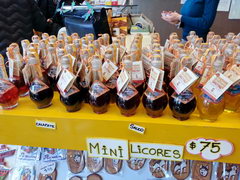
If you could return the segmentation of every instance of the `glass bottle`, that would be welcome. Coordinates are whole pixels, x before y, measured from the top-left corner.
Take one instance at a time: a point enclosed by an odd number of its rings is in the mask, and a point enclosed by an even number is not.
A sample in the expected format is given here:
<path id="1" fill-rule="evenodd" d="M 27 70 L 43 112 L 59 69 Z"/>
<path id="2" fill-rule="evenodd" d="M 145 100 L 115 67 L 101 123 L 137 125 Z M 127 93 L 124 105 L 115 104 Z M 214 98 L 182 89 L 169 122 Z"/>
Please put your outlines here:
<path id="1" fill-rule="evenodd" d="M 169 100 L 169 106 L 172 112 L 174 118 L 181 120 L 181 121 L 189 119 L 190 116 L 194 111 L 196 107 L 196 103 L 197 103 L 192 91 L 190 90 L 186 90 L 179 94 L 178 95 L 175 91 L 170 97 Z"/>
<path id="2" fill-rule="evenodd" d="M 102 114 L 107 112 L 108 106 L 110 102 L 110 92 L 108 88 L 102 83 L 103 79 L 102 74 L 102 63 L 99 57 L 95 55 L 91 63 L 92 67 L 92 76 L 93 82 L 89 90 L 89 102 L 94 112 L 98 114 Z"/>
<path id="3" fill-rule="evenodd" d="M 81 90 L 80 88 L 75 86 L 76 85 L 72 85 L 72 87 L 68 90 L 64 92 L 61 92 L 60 90 L 60 100 L 65 107 L 68 112 L 75 112 L 80 110 L 81 108 L 82 103 L 83 99 L 82 95 Z M 60 63 L 61 65 L 61 69 L 63 70 L 67 70 L 72 73 L 73 73 L 72 63 L 72 59 L 70 55 L 64 55 L 61 59 Z M 60 78 L 60 75 L 59 76 Z"/>
<path id="4" fill-rule="evenodd" d="M 128 60 L 124 60 L 123 63 L 124 69 L 126 69 L 129 74 L 130 80 L 130 81 L 127 86 L 126 89 L 120 92 L 118 92 L 116 102 L 117 105 L 120 110 L 121 114 L 125 116 L 131 116 L 135 114 L 138 107 L 140 103 L 140 96 L 137 90 L 132 86 L 131 79 L 131 68 L 132 62 Z"/>
<path id="5" fill-rule="evenodd" d="M 34 56 L 30 57 L 28 61 L 28 63 L 30 70 L 32 78 L 31 84 L 29 90 L 30 90 L 29 92 L 31 100 L 35 103 L 38 109 L 40 109 L 48 107 L 52 104 L 53 94 L 53 90 L 46 84 L 46 80 L 43 77 L 43 75 L 41 69 L 39 60 L 35 54 Z"/>
<path id="6" fill-rule="evenodd" d="M 7 49 L 7 53 L 9 61 L 9 81 L 15 85 L 18 89 L 19 93 L 19 96 L 23 97 L 28 95 L 29 88 L 28 85 L 25 84 L 22 72 L 22 70 L 24 66 L 23 58 L 21 54 L 20 55 L 20 50 L 18 44 L 14 43 L 12 43 Z M 10 65 L 11 64 L 13 65 Z"/>
<path id="7" fill-rule="evenodd" d="M 160 88 L 159 90 L 155 89 L 155 91 L 153 91 L 149 88 L 146 90 L 143 96 L 142 103 L 145 108 L 148 116 L 153 117 L 153 118 L 160 117 L 167 106 L 168 102 L 168 98 L 166 92 L 162 89 L 161 88 L 163 87 L 157 87 Z M 160 69 L 162 64 L 161 61 L 156 60 L 152 62 L 153 67 Z"/>
<path id="8" fill-rule="evenodd" d="M 224 95 L 225 103 L 225 108 L 226 110 L 236 112 L 240 107 L 240 83 L 239 83 L 235 85 L 230 87 L 226 92 Z"/>
<path id="9" fill-rule="evenodd" d="M 212 122 L 216 121 L 220 114 L 221 115 L 224 111 L 225 107 L 225 103 L 224 98 L 222 95 L 218 100 L 213 100 L 211 97 L 206 94 L 202 92 L 198 98 L 197 104 L 197 108 L 199 112 L 200 118 L 206 121 L 208 121 Z"/>
<path id="10" fill-rule="evenodd" d="M 8 78 L 4 63 L 4 59 L 2 55 L 0 53 L 0 107 L 3 109 L 11 109 L 15 108 L 18 104 L 19 94 L 18 95 L 18 90 L 15 85 L 8 81 Z"/>

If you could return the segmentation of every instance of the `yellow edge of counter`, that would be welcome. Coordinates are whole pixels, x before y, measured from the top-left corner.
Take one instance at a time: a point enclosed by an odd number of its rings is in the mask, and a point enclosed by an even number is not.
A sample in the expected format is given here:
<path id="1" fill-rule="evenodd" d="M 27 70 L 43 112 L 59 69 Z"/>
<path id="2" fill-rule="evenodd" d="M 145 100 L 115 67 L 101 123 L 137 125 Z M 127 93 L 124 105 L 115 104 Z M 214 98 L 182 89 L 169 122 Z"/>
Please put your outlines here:
<path id="1" fill-rule="evenodd" d="M 148 117 L 142 105 L 138 109 L 136 115 L 129 117 L 122 116 L 115 104 L 110 105 L 107 113 L 100 115 L 94 113 L 89 105 L 84 104 L 80 111 L 73 113 L 66 112 L 65 108 L 61 103 L 58 93 L 54 94 L 53 105 L 45 109 L 37 109 L 29 97 L 20 98 L 18 107 L 12 110 L 0 110 L 0 143 L 4 144 L 23 145 L 41 147 L 69 149 L 80 150 L 87 150 L 86 139 L 94 137 L 120 139 L 126 140 L 133 142 L 153 143 L 179 145 L 185 146 L 188 141 L 192 139 L 202 138 L 220 140 L 229 140 L 234 146 L 234 151 L 232 155 L 220 158 L 218 161 L 223 162 L 236 163 L 240 163 L 240 113 L 234 113 L 224 112 L 215 123 L 203 122 L 199 117 L 197 110 L 192 114 L 190 119 L 186 121 L 180 121 L 172 117 L 171 112 L 168 107 L 161 118 L 154 118 Z M 56 124 L 56 130 L 36 127 L 36 121 L 45 121 Z M 142 135 L 128 129 L 130 122 L 145 128 L 145 133 Z M 184 149 L 184 159 L 199 160 L 204 160 L 198 155 L 191 155 Z"/>

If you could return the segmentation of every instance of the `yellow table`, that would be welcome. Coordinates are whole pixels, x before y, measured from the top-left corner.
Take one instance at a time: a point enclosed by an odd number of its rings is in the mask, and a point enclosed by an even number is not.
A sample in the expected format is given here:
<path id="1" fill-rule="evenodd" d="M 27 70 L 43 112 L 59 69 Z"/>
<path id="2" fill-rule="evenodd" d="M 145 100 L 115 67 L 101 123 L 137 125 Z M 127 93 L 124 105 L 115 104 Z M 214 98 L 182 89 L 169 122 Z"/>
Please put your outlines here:
<path id="1" fill-rule="evenodd" d="M 147 116 L 142 105 L 138 108 L 136 116 L 130 117 L 125 117 L 120 114 L 118 109 L 115 104 L 110 106 L 108 112 L 102 115 L 94 114 L 90 106 L 84 103 L 82 110 L 75 113 L 69 113 L 65 111 L 65 107 L 60 103 L 59 96 L 56 92 L 52 106 L 46 109 L 38 110 L 29 97 L 21 98 L 18 107 L 12 110 L 0 110 L 0 144 L 26 145 L 40 147 L 72 149 L 86 150 L 86 137 L 118 138 L 136 142 L 157 143 L 179 145 L 185 145 L 188 140 L 195 138 L 210 138 L 223 140 L 227 140 L 233 143 L 235 147 L 234 153 L 230 156 L 221 158 L 220 161 L 225 162 L 240 163 L 240 114 L 234 113 L 224 113 L 217 122 L 213 123 L 204 122 L 199 119 L 197 111 L 194 113 L 189 120 L 182 122 L 172 118 L 171 113 L 168 108 L 162 117 L 153 119 Z M 35 127 L 35 120 L 42 120 L 56 123 L 58 129 L 52 130 Z M 128 127 L 131 122 L 146 128 L 146 133 L 142 135 L 129 130 Z M 195 155 L 191 155 L 185 151 L 184 158 L 193 160 L 198 159 L 202 157 Z"/>

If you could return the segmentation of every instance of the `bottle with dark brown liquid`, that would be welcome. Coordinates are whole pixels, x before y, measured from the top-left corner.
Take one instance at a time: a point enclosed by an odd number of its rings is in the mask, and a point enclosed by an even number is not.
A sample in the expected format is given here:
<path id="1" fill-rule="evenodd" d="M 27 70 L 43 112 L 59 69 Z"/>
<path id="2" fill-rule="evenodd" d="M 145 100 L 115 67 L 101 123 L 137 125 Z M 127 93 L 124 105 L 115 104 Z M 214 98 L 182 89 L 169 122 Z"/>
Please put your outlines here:
<path id="1" fill-rule="evenodd" d="M 65 106 L 67 111 L 70 112 L 75 112 L 80 110 L 81 108 L 82 103 L 83 99 L 81 93 L 81 92 L 77 87 L 73 85 L 67 92 L 60 93 L 60 100 L 64 106 Z"/>
<path id="2" fill-rule="evenodd" d="M 4 63 L 4 59 L 2 55 L 0 55 L 0 107 L 3 109 L 11 109 L 15 108 L 18 104 L 19 95 L 18 90 L 15 85 L 14 85 L 8 81 L 8 78 Z"/>
<path id="3" fill-rule="evenodd" d="M 140 96 L 138 92 L 134 87 L 132 84 L 131 79 L 131 69 L 132 63 L 130 60 L 126 60 L 126 58 L 123 62 L 124 69 L 126 70 L 129 75 L 130 80 L 128 84 L 127 85 L 126 89 L 120 91 L 117 95 L 116 103 L 122 115 L 129 117 L 129 116 L 133 116 L 135 114 L 138 107 L 140 103 Z"/>
<path id="4" fill-rule="evenodd" d="M 89 91 L 89 103 L 91 106 L 94 112 L 98 114 L 102 114 L 107 112 L 108 106 L 110 102 L 110 90 L 102 83 L 103 79 L 102 74 L 102 63 L 99 57 L 100 56 L 94 56 L 92 62 L 91 61 L 92 67 L 92 73 L 93 83 L 90 88 Z"/>
<path id="5" fill-rule="evenodd" d="M 169 102 L 170 109 L 172 110 L 173 117 L 182 121 L 185 120 L 189 119 L 190 116 L 194 111 L 196 107 L 196 103 L 197 103 L 192 91 L 188 90 L 186 90 L 179 94 L 178 95 L 175 91 L 170 97 Z"/>
<path id="6" fill-rule="evenodd" d="M 35 103 L 38 109 L 40 109 L 48 107 L 52 104 L 53 95 L 53 91 L 45 82 L 42 73 L 40 66 L 40 62 L 38 58 L 37 60 L 37 56 L 33 57 L 30 57 L 28 62 L 29 68 L 30 66 L 30 71 L 32 74 L 32 79 L 33 79 L 30 85 L 29 92 L 31 100 Z"/>

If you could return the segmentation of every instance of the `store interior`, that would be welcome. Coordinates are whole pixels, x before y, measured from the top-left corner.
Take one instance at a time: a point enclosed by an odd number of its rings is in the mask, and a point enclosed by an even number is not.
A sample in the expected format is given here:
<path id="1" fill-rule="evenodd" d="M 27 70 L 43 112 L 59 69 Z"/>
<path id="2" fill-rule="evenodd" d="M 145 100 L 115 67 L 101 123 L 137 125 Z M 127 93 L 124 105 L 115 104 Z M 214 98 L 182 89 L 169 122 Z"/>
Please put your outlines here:
<path id="1" fill-rule="evenodd" d="M 149 180 L 240 180 L 240 50 L 240 2 L 236 0 L 161 0 L 92 0 L 86 1 L 58 0 L 23 0 L 23 4 L 27 2 L 25 12 L 30 6 L 29 19 L 22 15 L 12 19 L 12 15 L 0 13 L 0 25 L 5 24 L 0 34 L 0 180 Z M 15 11 L 21 15 L 19 2 L 5 0 L 1 9 L 7 12 Z M 30 23 L 22 28 L 22 22 Z M 30 32 L 26 33 L 30 26 Z"/>

